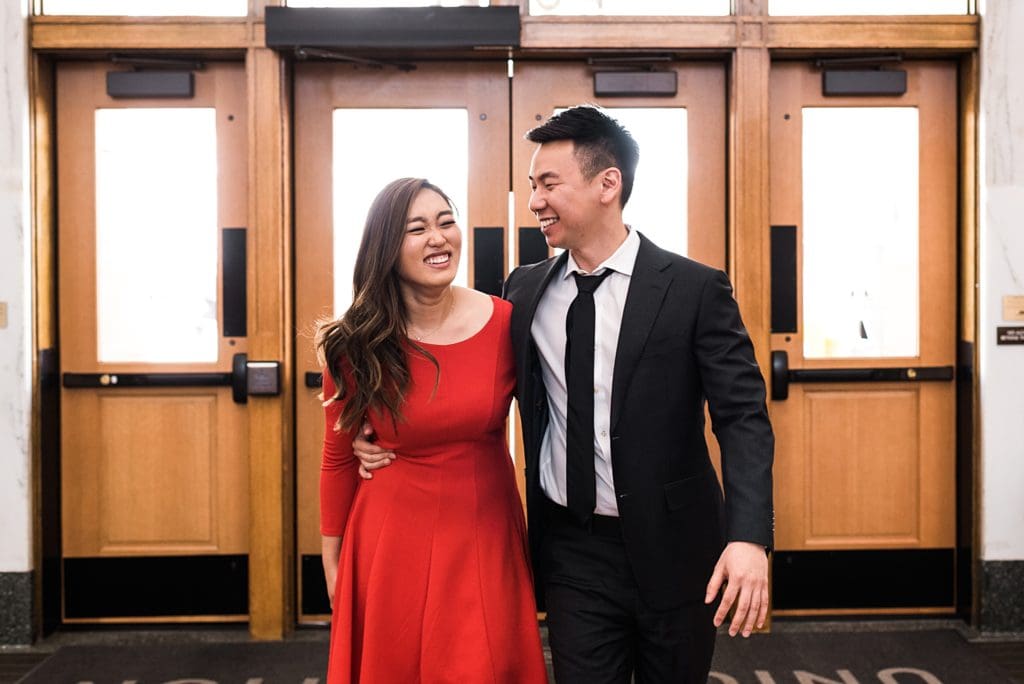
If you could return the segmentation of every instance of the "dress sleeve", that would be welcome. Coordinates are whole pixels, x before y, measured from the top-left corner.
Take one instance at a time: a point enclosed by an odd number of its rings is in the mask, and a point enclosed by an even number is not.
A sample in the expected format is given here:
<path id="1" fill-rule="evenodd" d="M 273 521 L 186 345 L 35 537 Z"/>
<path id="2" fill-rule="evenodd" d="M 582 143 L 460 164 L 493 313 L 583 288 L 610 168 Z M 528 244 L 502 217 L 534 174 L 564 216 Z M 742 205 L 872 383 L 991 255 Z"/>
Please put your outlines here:
<path id="1" fill-rule="evenodd" d="M 359 428 L 358 424 L 352 429 L 339 431 L 335 428 L 346 400 L 339 400 L 324 407 L 325 426 L 320 479 L 320 529 L 323 536 L 343 536 L 352 501 L 359 483 L 358 466 L 352 447 L 352 442 Z M 335 394 L 336 388 L 329 372 L 323 372 L 323 397 L 328 398 Z"/>

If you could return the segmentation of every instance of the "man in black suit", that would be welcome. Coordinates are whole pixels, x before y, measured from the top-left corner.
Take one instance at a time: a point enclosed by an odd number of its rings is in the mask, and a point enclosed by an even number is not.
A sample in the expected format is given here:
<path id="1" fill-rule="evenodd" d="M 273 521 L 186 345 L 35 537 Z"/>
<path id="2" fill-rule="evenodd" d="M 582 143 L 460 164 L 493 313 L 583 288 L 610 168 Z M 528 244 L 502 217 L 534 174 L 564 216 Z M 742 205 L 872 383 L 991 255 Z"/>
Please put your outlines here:
<path id="1" fill-rule="evenodd" d="M 538 588 L 548 612 L 549 635 L 558 683 L 628 682 L 632 670 L 638 682 L 707 682 L 716 629 L 732 605 L 737 607 L 729 632 L 745 634 L 764 623 L 768 604 L 766 549 L 772 545 L 772 483 L 773 437 L 766 410 L 764 383 L 724 273 L 660 249 L 622 221 L 622 209 L 630 195 L 639 154 L 634 139 L 615 121 L 594 107 L 575 107 L 555 116 L 525 136 L 538 145 L 531 161 L 531 207 L 550 246 L 567 250 L 557 257 L 512 271 L 504 295 L 514 303 L 512 334 L 517 355 L 519 407 L 524 436 L 529 530 Z M 578 332 L 566 318 L 582 287 L 593 289 L 594 323 L 593 352 L 592 411 L 581 410 L 590 427 L 577 428 L 571 349 Z M 703 431 L 705 398 L 722 454 L 725 499 L 709 459 Z M 591 442 L 586 465 L 574 466 L 575 442 Z M 573 469 L 584 469 L 585 493 L 574 495 Z M 596 278 L 611 270 L 601 283 L 582 285 L 587 277 Z M 728 582 L 717 609 L 714 603 L 724 582 Z"/>
<path id="2" fill-rule="evenodd" d="M 539 606 L 546 610 L 555 676 L 559 684 L 681 682 L 706 684 L 717 628 L 735 605 L 729 633 L 747 635 L 765 620 L 768 605 L 767 552 L 772 543 L 772 484 L 773 436 L 766 409 L 764 384 L 726 274 L 659 248 L 623 222 L 622 210 L 631 192 L 639 153 L 630 133 L 597 108 L 580 105 L 555 116 L 525 136 L 537 145 L 530 168 L 531 206 L 549 245 L 567 251 L 543 262 L 514 270 L 506 281 L 504 296 L 515 304 L 511 329 L 517 358 L 517 394 L 524 438 L 529 533 Z M 710 460 L 704 436 L 705 399 L 721 449 L 724 496 Z M 356 452 L 372 452 L 369 443 L 357 441 Z"/>

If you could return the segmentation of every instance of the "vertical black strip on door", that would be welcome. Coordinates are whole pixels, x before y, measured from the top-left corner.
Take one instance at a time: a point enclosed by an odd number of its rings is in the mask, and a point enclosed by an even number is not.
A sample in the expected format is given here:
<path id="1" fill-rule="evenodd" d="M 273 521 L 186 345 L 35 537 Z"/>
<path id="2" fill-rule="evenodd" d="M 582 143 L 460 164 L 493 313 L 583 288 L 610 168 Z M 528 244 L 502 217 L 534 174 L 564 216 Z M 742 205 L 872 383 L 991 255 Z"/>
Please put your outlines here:
<path id="1" fill-rule="evenodd" d="M 545 237 L 539 227 L 529 226 L 519 227 L 518 233 L 519 247 L 519 266 L 541 262 L 548 258 L 549 250 Z"/>
<path id="2" fill-rule="evenodd" d="M 246 228 L 224 228 L 222 237 L 223 281 L 222 287 L 223 309 L 223 337 L 245 337 L 247 333 L 247 294 L 246 283 L 247 261 Z"/>
<path id="3" fill-rule="evenodd" d="M 474 277 L 473 288 L 479 291 L 496 296 L 501 295 L 504 278 L 504 230 L 500 227 L 474 227 L 473 232 L 473 243 Z"/>
<path id="4" fill-rule="evenodd" d="M 771 265 L 771 332 L 776 333 L 797 333 L 797 226 L 785 225 L 772 225 L 770 237 Z"/>

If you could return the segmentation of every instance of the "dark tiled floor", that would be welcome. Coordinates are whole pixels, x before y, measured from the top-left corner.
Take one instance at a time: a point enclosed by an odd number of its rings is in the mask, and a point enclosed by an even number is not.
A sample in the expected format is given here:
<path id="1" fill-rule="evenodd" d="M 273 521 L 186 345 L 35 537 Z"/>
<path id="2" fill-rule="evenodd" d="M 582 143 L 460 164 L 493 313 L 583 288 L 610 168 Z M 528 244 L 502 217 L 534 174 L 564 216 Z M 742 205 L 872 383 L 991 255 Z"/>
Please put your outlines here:
<path id="1" fill-rule="evenodd" d="M 1024 684 L 1024 638 L 1017 640 L 985 640 L 972 642 L 973 646 L 979 649 L 994 662 L 998 664 L 1004 669 L 1020 684 Z"/>
<path id="2" fill-rule="evenodd" d="M 29 652 L 16 652 L 0 651 L 0 684 L 12 684 L 49 656 L 49 653 Z"/>
<path id="3" fill-rule="evenodd" d="M 193 630 L 140 630 L 72 631 L 55 633 L 31 648 L 0 648 L 0 684 L 14 684 L 62 645 L 72 644 L 148 644 L 194 642 L 234 642 L 248 640 L 244 629 L 221 630 L 217 629 Z M 1001 637 L 987 637 L 979 636 L 960 622 L 958 629 L 970 642 L 972 648 L 976 648 L 989 659 L 1003 668 L 1017 682 L 1024 684 L 1024 634 Z M 869 631 L 914 628 L 914 623 L 901 621 L 894 623 L 782 623 L 776 622 L 775 631 Z M 302 640 L 326 640 L 326 630 L 297 630 L 291 638 Z M 921 621 L 921 628 L 940 626 L 928 621 Z"/>

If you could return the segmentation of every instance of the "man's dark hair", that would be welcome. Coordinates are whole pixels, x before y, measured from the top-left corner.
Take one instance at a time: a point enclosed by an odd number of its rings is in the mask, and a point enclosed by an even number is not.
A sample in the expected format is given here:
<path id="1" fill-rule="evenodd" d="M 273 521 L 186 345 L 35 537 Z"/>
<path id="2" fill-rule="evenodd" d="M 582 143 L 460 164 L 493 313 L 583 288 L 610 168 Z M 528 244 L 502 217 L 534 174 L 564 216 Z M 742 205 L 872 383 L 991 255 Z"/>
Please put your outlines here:
<path id="1" fill-rule="evenodd" d="M 540 144 L 567 139 L 574 143 L 574 153 L 584 178 L 591 181 L 599 171 L 613 166 L 619 169 L 622 175 L 622 191 L 619 204 L 624 207 L 631 194 L 639 157 L 639 148 L 631 134 L 617 121 L 607 115 L 596 106 L 583 105 L 573 107 L 553 116 L 543 124 L 530 130 L 525 136 L 527 140 Z"/>

